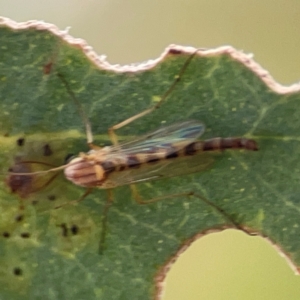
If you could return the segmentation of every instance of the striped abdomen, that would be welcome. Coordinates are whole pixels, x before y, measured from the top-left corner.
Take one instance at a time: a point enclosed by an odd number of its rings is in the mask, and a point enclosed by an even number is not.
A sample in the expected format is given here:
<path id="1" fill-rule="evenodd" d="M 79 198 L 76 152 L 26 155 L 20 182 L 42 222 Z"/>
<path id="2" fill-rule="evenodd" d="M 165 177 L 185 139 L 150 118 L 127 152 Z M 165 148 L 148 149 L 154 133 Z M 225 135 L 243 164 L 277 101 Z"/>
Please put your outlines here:
<path id="1" fill-rule="evenodd" d="M 184 150 L 184 154 L 187 155 L 193 155 L 201 151 L 213 151 L 231 149 L 243 149 L 248 150 L 257 151 L 258 149 L 257 143 L 253 140 L 245 138 L 213 138 L 208 140 L 200 141 L 196 141 L 186 146 Z"/>
<path id="2" fill-rule="evenodd" d="M 152 176 L 154 172 L 151 166 L 170 160 L 182 157 L 192 156 L 205 151 L 213 151 L 229 149 L 243 149 L 255 151 L 258 150 L 257 143 L 253 140 L 242 138 L 214 138 L 210 140 L 190 142 L 185 141 L 182 143 L 167 143 L 149 148 L 145 151 L 136 152 L 124 154 L 122 151 L 113 153 L 108 146 L 105 151 L 103 150 L 96 151 L 91 154 L 87 154 L 86 158 L 82 157 L 78 157 L 72 160 L 64 170 L 66 178 L 76 184 L 87 187 L 113 188 L 113 187 L 139 181 Z M 135 175 L 129 174 L 133 179 L 131 181 L 123 174 L 127 174 L 126 170 L 131 172 L 135 169 Z M 149 175 L 146 170 L 150 171 Z M 112 176 L 115 179 L 111 180 Z M 177 176 L 175 173 L 173 176 Z"/>
<path id="3" fill-rule="evenodd" d="M 122 164 L 117 165 L 111 162 L 104 162 L 101 164 L 104 169 L 107 173 L 114 171 L 122 171 L 127 170 L 133 168 L 138 168 L 145 164 L 151 164 L 158 163 L 163 160 L 167 160 L 174 159 L 181 157 L 195 155 L 201 152 L 208 151 L 220 151 L 228 149 L 243 149 L 248 150 L 257 151 L 258 149 L 257 143 L 253 140 L 244 138 L 213 138 L 208 140 L 200 141 L 196 141 L 185 145 L 179 144 L 174 144 L 169 146 L 164 149 L 158 148 L 153 148 L 153 150 L 148 152 L 135 154 L 127 155 Z"/>

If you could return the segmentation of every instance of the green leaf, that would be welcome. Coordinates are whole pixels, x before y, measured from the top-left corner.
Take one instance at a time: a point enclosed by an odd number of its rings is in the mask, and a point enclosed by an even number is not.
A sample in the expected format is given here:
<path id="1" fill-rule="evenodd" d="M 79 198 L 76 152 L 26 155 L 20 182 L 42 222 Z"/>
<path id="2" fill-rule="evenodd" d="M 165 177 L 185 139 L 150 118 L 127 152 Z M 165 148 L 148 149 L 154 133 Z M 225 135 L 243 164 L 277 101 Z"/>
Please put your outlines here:
<path id="1" fill-rule="evenodd" d="M 167 264 L 194 239 L 208 231 L 233 227 L 232 223 L 222 214 L 196 197 L 177 197 L 147 205 L 139 205 L 132 200 L 129 186 L 114 189 L 114 200 L 108 214 L 105 250 L 101 256 L 98 252 L 103 208 L 107 200 L 106 190 L 95 190 L 77 205 L 65 205 L 60 210 L 53 207 L 81 198 L 85 191 L 65 179 L 62 173 L 49 184 L 52 174 L 35 177 L 14 177 L 9 183 L 7 169 L 12 168 L 17 173 L 50 168 L 45 165 L 18 162 L 35 160 L 56 166 L 62 165 L 68 153 L 88 152 L 82 119 L 65 86 L 55 72 L 61 72 L 91 121 L 96 145 L 102 146 L 111 143 L 107 134 L 108 128 L 153 105 L 171 85 L 185 62 L 195 49 L 172 46 L 159 61 L 136 67 L 112 67 L 102 59 L 96 57 L 83 41 L 78 41 L 44 23 L 20 25 L 2 18 L 0 30 L 1 39 L 0 54 L 0 130 L 1 148 L 0 161 L 3 177 L 0 187 L 0 230 L 2 237 L 0 243 L 0 299 L 128 299 L 152 299 L 159 290 Z M 297 155 L 300 149 L 298 133 L 299 123 L 299 86 L 284 88 L 278 85 L 249 57 L 229 47 L 214 50 L 202 50 L 191 62 L 179 83 L 161 108 L 117 131 L 120 140 L 130 139 L 169 124 L 193 119 L 203 122 L 207 128 L 203 138 L 241 136 L 257 140 L 259 151 L 227 151 L 215 156 L 215 163 L 211 168 L 199 173 L 138 185 L 140 193 L 146 200 L 165 195 L 193 191 L 209 199 L 241 226 L 267 237 L 289 256 L 297 267 L 300 263 L 300 209 L 298 180 L 300 165 Z"/>

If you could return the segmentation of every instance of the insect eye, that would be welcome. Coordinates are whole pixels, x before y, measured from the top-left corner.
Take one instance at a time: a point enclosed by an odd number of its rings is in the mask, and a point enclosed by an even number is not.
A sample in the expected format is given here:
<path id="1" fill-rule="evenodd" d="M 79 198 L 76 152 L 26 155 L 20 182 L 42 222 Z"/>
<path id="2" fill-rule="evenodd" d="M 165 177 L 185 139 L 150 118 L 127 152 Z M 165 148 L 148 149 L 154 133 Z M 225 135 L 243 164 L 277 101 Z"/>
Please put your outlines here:
<path id="1" fill-rule="evenodd" d="M 68 164 L 74 157 L 75 159 L 75 155 L 71 153 L 72 154 L 68 153 L 70 154 L 67 154 L 64 160 L 64 164 Z"/>

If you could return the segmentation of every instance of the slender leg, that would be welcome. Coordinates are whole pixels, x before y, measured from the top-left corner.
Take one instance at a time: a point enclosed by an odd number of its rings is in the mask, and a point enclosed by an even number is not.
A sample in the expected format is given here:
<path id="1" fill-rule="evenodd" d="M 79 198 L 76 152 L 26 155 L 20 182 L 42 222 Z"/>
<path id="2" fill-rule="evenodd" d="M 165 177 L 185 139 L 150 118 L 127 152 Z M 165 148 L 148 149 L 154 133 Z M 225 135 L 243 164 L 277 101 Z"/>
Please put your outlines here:
<path id="1" fill-rule="evenodd" d="M 57 76 L 60 78 L 64 85 L 66 89 L 73 101 L 77 107 L 79 113 L 85 126 L 86 135 L 87 139 L 87 143 L 90 148 L 94 150 L 99 150 L 100 147 L 97 146 L 93 144 L 93 136 L 90 122 L 81 104 L 76 97 L 74 93 L 70 87 L 68 82 L 61 73 L 57 72 Z"/>
<path id="2" fill-rule="evenodd" d="M 102 218 L 102 228 L 99 245 L 99 254 L 103 254 L 107 228 L 107 219 L 108 211 L 113 201 L 113 193 L 112 189 L 108 189 L 107 191 L 108 193 L 108 197 L 103 211 Z"/>
<path id="3" fill-rule="evenodd" d="M 15 217 L 15 221 L 17 222 L 21 222 L 24 218 L 24 209 L 25 211 L 24 201 L 23 199 L 19 199 L 19 212 Z"/>
<path id="4" fill-rule="evenodd" d="M 108 129 L 108 133 L 113 144 L 116 145 L 118 144 L 117 136 L 115 132 L 115 130 L 119 129 L 140 118 L 150 113 L 159 108 L 162 104 L 172 92 L 175 88 L 178 83 L 181 79 L 189 64 L 196 54 L 200 49 L 197 49 L 193 54 L 189 56 L 189 57 L 181 68 L 174 81 L 172 84 L 162 96 L 159 102 L 158 102 L 153 106 L 129 118 L 113 126 Z"/>
<path id="5" fill-rule="evenodd" d="M 139 194 L 137 189 L 135 185 L 130 185 L 133 197 L 137 203 L 142 205 L 149 204 L 162 200 L 169 199 L 167 198 L 186 197 L 195 197 L 201 200 L 205 203 L 213 208 L 219 213 L 224 216 L 225 219 L 230 223 L 237 229 L 242 231 L 248 235 L 253 236 L 258 235 L 245 229 L 239 224 L 235 221 L 233 219 L 230 215 L 226 213 L 223 209 L 219 207 L 215 204 L 204 197 L 200 195 L 193 192 L 180 193 L 176 194 L 166 195 L 148 200 L 143 200 Z"/>
<path id="6" fill-rule="evenodd" d="M 89 195 L 91 193 L 92 189 L 93 188 L 88 188 L 82 196 L 77 200 L 72 201 L 64 203 L 60 205 L 55 207 L 54 209 L 58 209 L 64 206 L 72 204 L 78 203 L 85 199 L 85 197 Z"/>
<path id="7" fill-rule="evenodd" d="M 113 144 L 117 146 L 118 142 L 117 135 L 115 134 L 115 130 L 119 129 L 159 108 L 162 104 L 172 92 L 175 88 L 178 83 L 181 79 L 189 64 L 196 54 L 200 49 L 197 49 L 184 63 L 172 84 L 162 96 L 159 102 L 153 106 L 125 120 L 113 126 L 108 129 L 108 133 Z M 85 113 L 81 104 L 76 97 L 74 93 L 70 87 L 67 81 L 61 73 L 57 72 L 57 76 L 60 78 L 67 90 L 73 101 L 76 105 L 85 126 L 86 135 L 87 139 L 87 143 L 91 149 L 98 150 L 101 148 L 93 144 L 93 137 L 90 123 L 86 114 Z"/>

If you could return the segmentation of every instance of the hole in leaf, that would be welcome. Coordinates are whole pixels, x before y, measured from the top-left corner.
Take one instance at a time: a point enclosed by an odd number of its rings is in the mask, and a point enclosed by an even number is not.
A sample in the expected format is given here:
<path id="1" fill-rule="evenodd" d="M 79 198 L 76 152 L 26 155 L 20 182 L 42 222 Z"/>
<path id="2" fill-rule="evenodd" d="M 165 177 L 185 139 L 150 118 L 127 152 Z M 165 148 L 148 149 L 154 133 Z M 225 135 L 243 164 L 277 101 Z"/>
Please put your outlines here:
<path id="1" fill-rule="evenodd" d="M 272 245 L 261 237 L 251 237 L 243 233 L 236 230 L 226 230 L 222 232 L 210 234 L 196 241 L 183 253 L 179 257 L 171 269 L 167 274 L 165 295 L 161 300 L 182 299 L 196 300 L 200 298 L 207 299 L 224 299 L 224 295 L 230 295 L 228 299 L 245 299 L 242 295 L 247 295 L 246 299 L 257 299 L 259 294 L 259 299 L 300 299 L 300 277 L 295 275 L 293 271 L 284 259 L 280 256 Z"/>

